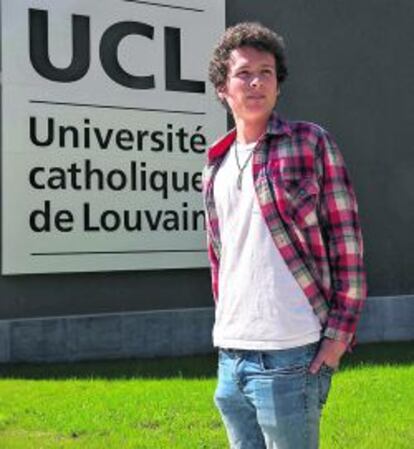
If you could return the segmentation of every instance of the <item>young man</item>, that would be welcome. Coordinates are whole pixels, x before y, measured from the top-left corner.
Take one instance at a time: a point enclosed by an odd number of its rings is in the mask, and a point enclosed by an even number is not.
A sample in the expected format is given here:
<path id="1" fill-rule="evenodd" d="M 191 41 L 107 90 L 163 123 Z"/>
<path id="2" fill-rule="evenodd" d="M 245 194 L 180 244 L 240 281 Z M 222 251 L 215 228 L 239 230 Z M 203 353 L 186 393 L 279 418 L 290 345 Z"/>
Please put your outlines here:
<path id="1" fill-rule="evenodd" d="M 329 134 L 319 126 L 310 123 L 285 121 L 274 112 L 281 86 L 287 75 L 283 42 L 277 34 L 257 23 L 242 23 L 227 30 L 215 50 L 209 69 L 209 77 L 221 101 L 232 114 L 237 127 L 209 148 L 208 160 L 204 173 L 204 188 L 209 256 L 211 264 L 213 292 L 216 303 L 216 317 L 213 334 L 214 345 L 219 348 L 219 376 L 215 400 L 223 419 L 232 449 L 314 449 L 318 448 L 320 413 L 328 394 L 332 374 L 337 369 L 342 355 L 351 344 L 366 291 L 366 286 L 362 258 L 362 242 L 355 197 L 341 154 Z"/>

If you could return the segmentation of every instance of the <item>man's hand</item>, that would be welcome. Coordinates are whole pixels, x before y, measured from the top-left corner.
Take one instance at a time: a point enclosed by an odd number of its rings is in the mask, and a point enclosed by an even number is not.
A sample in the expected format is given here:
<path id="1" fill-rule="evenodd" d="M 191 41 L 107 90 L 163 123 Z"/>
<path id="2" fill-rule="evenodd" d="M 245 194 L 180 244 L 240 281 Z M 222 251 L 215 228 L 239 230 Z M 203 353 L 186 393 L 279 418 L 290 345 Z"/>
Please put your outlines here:
<path id="1" fill-rule="evenodd" d="M 323 364 L 324 364 L 334 369 L 337 369 L 339 365 L 342 356 L 346 350 L 346 344 L 340 341 L 324 338 L 321 344 L 318 352 L 311 364 L 309 371 L 313 374 L 317 373 Z"/>

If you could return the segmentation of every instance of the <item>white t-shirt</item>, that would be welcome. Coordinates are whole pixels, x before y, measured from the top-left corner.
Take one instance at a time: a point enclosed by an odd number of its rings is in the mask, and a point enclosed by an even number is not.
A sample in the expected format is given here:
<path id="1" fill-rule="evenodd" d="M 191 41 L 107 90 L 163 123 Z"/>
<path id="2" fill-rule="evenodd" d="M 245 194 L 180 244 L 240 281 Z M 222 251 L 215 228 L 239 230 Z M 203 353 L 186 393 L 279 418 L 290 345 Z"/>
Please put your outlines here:
<path id="1" fill-rule="evenodd" d="M 235 154 L 235 143 L 229 150 L 216 175 L 214 183 L 214 198 L 218 215 L 221 243 L 221 252 L 219 272 L 219 295 L 213 332 L 214 346 L 225 348 L 260 350 L 270 350 L 292 348 L 320 340 L 321 325 L 303 291 L 288 268 L 274 242 L 260 210 L 253 183 L 251 153 L 255 147 L 255 143 L 244 145 L 237 143 L 240 167 L 248 160 L 247 164 L 243 172 L 241 190 L 237 186 L 237 179 L 239 172 Z"/>

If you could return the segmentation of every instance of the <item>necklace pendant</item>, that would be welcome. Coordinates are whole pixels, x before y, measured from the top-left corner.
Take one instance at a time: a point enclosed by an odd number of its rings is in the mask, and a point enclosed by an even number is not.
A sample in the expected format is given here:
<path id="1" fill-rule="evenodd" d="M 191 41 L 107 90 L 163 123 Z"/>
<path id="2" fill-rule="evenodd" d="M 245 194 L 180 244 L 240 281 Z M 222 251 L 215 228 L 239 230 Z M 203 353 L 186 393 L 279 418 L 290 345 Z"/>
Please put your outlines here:
<path id="1" fill-rule="evenodd" d="M 240 173 L 239 174 L 237 178 L 237 189 L 240 190 L 241 190 L 242 186 L 242 172 Z"/>

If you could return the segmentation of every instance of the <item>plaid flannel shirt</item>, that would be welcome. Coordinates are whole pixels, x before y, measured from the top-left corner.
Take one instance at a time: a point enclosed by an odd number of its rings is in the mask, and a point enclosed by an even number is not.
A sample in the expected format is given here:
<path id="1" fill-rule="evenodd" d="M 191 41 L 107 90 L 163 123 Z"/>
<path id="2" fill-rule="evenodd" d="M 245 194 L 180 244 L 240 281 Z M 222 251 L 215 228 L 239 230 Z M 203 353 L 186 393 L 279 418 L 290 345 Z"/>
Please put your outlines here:
<path id="1" fill-rule="evenodd" d="M 326 131 L 313 123 L 284 121 L 274 112 L 269 120 L 266 133 L 260 138 L 254 150 L 252 163 L 254 186 L 261 211 L 277 248 L 308 299 L 324 330 L 324 336 L 350 344 L 353 339 L 357 323 L 366 294 L 366 280 L 363 262 L 363 244 L 355 195 L 340 152 L 332 139 Z M 218 301 L 220 252 L 221 246 L 219 225 L 214 199 L 214 178 L 224 157 L 236 137 L 236 131 L 232 130 L 208 150 L 208 161 L 203 175 L 203 191 L 206 213 L 208 255 L 210 260 L 214 300 Z"/>

